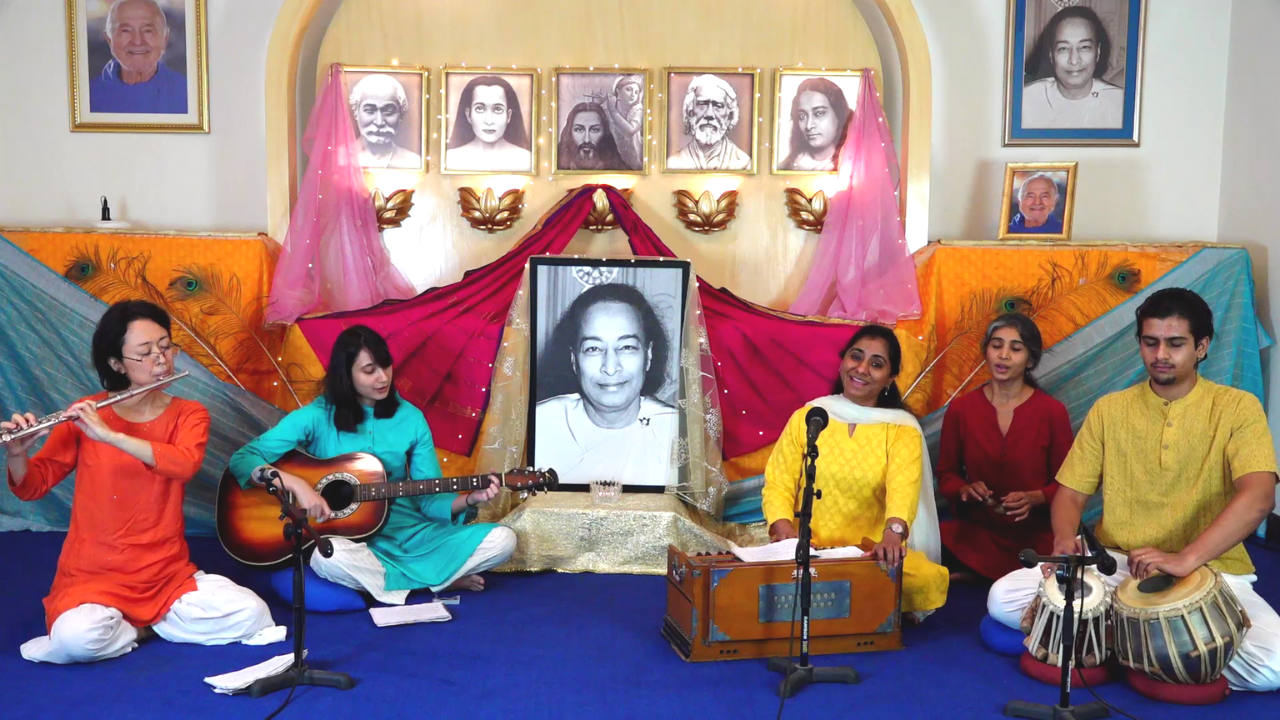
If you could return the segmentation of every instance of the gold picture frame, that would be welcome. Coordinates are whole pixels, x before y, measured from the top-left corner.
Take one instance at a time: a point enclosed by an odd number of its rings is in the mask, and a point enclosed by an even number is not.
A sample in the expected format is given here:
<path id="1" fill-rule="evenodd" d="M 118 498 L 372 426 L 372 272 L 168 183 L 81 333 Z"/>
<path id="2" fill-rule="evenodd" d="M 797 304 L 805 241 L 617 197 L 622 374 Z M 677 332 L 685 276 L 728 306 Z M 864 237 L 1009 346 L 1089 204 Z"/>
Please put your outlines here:
<path id="1" fill-rule="evenodd" d="M 753 175 L 757 173 L 760 138 L 763 122 L 759 114 L 761 70 L 753 67 L 723 68 L 693 67 L 666 67 L 663 72 L 661 90 L 661 172 L 677 174 L 726 174 Z M 683 97 L 695 76 L 712 75 L 734 87 L 722 76 L 750 77 L 749 103 L 742 100 L 739 88 L 733 88 L 737 99 L 738 120 L 734 127 L 726 132 L 726 137 L 734 148 L 749 155 L 749 162 L 745 167 L 701 168 L 688 166 L 697 162 L 681 156 L 683 149 L 672 152 L 672 124 L 671 113 L 675 110 L 681 112 L 678 125 L 683 135 Z M 748 125 L 750 138 L 743 149 L 730 136 L 742 126 L 745 121 Z M 671 100 L 672 78 L 681 76 L 681 100 L 673 104 Z M 749 105 L 750 115 L 744 118 L 744 110 Z M 673 166 L 672 158 L 679 158 Z"/>
<path id="2" fill-rule="evenodd" d="M 438 167 L 443 175 L 538 175 L 538 148 L 542 139 L 538 125 L 541 69 L 531 68 L 460 65 L 443 67 L 441 71 L 440 100 L 440 153 Z M 463 154 L 457 152 L 480 141 L 475 136 L 474 130 L 470 131 L 471 140 L 457 148 L 448 148 L 455 125 L 453 118 L 464 113 L 451 109 L 451 84 L 458 85 L 458 100 L 466 91 L 467 78 L 498 77 L 506 84 L 509 91 L 508 98 L 514 96 L 519 106 L 523 126 L 528 135 L 529 163 L 518 168 L 508 161 L 520 154 L 509 148 L 496 164 L 485 165 L 472 149 Z M 503 137 L 494 143 L 505 141 L 519 149 L 518 137 L 514 142 L 509 128 L 512 117 L 506 123 Z M 511 84 L 512 79 L 519 79 L 515 86 Z M 523 92 L 526 81 L 528 85 L 527 93 Z M 469 119 L 467 127 L 471 128 Z"/>
<path id="3" fill-rule="evenodd" d="M 1115 7 L 1110 12 L 1100 13 L 1085 5 L 1061 5 L 1053 0 L 1008 0 L 1007 13 L 1002 146 L 1087 146 L 1136 147 L 1140 145 L 1140 123 L 1147 0 L 1111 0 Z M 1041 46 L 1042 36 L 1072 14 L 1100 29 L 1097 40 L 1098 50 L 1106 49 L 1105 58 L 1095 60 L 1095 78 L 1091 94 L 1096 104 L 1087 120 L 1059 115 L 1050 120 L 1043 116 L 1053 107 L 1066 107 L 1057 92 L 1058 105 L 1045 101 L 1053 91 L 1040 85 L 1051 81 L 1044 70 L 1053 63 L 1028 63 L 1027 55 L 1045 57 L 1034 51 Z M 1112 97 L 1117 98 L 1115 104 L 1104 101 Z M 1026 105 L 1033 97 L 1038 99 L 1034 104 Z M 1112 118 L 1119 112 L 1118 125 Z M 1122 73 L 1114 68 L 1122 63 Z"/>
<path id="4" fill-rule="evenodd" d="M 551 124 L 551 173 L 555 175 L 648 175 L 651 159 L 652 100 L 655 90 L 651 69 L 644 68 L 625 68 L 615 67 L 560 67 L 552 70 L 548 82 L 550 109 L 546 116 Z M 560 96 L 570 75 L 602 76 L 613 79 L 602 82 L 613 89 L 601 96 L 602 108 L 609 116 L 605 120 L 605 125 L 619 155 L 614 162 L 609 158 L 602 159 L 615 167 L 579 169 L 562 168 L 560 148 L 564 126 L 568 115 L 578 103 L 574 103 L 565 109 L 566 100 Z M 616 95 L 617 80 L 634 75 L 643 78 L 643 97 L 636 104 L 641 111 L 638 148 L 627 149 L 619 139 L 618 123 L 609 104 L 609 95 Z M 583 82 L 585 93 L 577 93 L 582 97 L 594 97 L 603 90 L 600 83 Z M 639 161 L 639 168 L 628 168 L 634 154 Z M 602 150 L 601 155 L 607 154 L 608 150 Z"/>
<path id="5" fill-rule="evenodd" d="M 72 132 L 206 133 L 210 131 L 208 86 L 207 19 L 205 0 L 157 0 L 164 20 L 163 38 L 155 39 L 155 20 L 145 16 L 115 21 L 121 43 L 137 22 L 139 34 L 147 42 L 159 46 L 154 58 L 141 61 L 151 66 L 128 68 L 117 60 L 111 50 L 112 43 L 106 32 L 111 7 L 96 3 L 90 13 L 88 0 L 66 0 L 70 126 Z M 146 80 L 130 83 L 125 74 L 150 72 Z M 155 92 L 139 93 L 127 89 L 139 84 L 147 84 Z M 182 30 L 181 42 L 174 42 L 173 33 Z"/>
<path id="6" fill-rule="evenodd" d="M 1007 163 L 1003 188 L 999 240 L 1070 241 L 1074 212 L 1074 197 L 1078 162 L 1042 162 L 1038 163 Z M 1034 198 L 1029 202 L 1036 203 L 1024 213 L 1021 205 L 1024 195 L 1021 191 L 1031 179 L 1045 179 L 1052 180 L 1054 197 L 1047 214 L 1037 225 L 1029 226 L 1025 223 L 1038 218 L 1027 218 L 1028 213 L 1042 214 L 1047 200 L 1042 197 L 1037 203 Z M 1030 227 L 1044 228 L 1035 231 Z"/>
<path id="7" fill-rule="evenodd" d="M 805 170 L 783 169 L 784 162 L 790 157 L 791 151 L 790 141 L 792 137 L 791 110 L 792 99 L 798 94 L 798 90 L 790 87 L 794 78 L 797 86 L 808 77 L 825 78 L 832 81 L 840 90 L 849 112 L 845 124 L 852 120 L 852 112 L 859 97 L 860 85 L 863 80 L 863 71 L 859 69 L 806 68 L 798 67 L 777 67 L 774 76 L 774 120 L 769 142 L 771 162 L 771 173 L 779 175 L 836 175 L 835 163 L 830 170 Z M 836 164 L 843 144 L 837 137 L 833 160 Z M 851 83 L 838 81 L 847 78 L 857 78 L 853 88 L 843 86 Z M 841 131 L 838 127 L 836 131 L 838 137 Z"/>
<path id="8" fill-rule="evenodd" d="M 391 76 L 400 86 L 408 98 L 410 107 L 404 119 L 412 123 L 415 117 L 418 127 L 413 137 L 416 141 L 416 147 L 409 145 L 401 145 L 397 142 L 405 137 L 400 132 L 396 132 L 397 150 L 391 156 L 387 165 L 365 165 L 362 158 L 361 168 L 367 172 L 391 171 L 427 173 L 430 168 L 430 146 L 427 140 L 427 131 L 430 108 L 430 72 L 428 68 L 414 65 L 347 65 L 342 66 L 344 82 L 343 96 L 348 99 L 352 90 L 360 80 L 370 75 L 381 74 Z M 412 92 L 398 76 L 416 76 L 416 82 L 420 87 L 417 92 Z M 418 156 L 416 165 L 404 164 L 412 158 L 404 157 L 398 160 L 396 156 L 400 148 Z M 362 136 L 358 114 L 353 113 L 352 122 L 357 137 Z M 416 98 L 418 106 L 415 112 L 412 104 Z"/>

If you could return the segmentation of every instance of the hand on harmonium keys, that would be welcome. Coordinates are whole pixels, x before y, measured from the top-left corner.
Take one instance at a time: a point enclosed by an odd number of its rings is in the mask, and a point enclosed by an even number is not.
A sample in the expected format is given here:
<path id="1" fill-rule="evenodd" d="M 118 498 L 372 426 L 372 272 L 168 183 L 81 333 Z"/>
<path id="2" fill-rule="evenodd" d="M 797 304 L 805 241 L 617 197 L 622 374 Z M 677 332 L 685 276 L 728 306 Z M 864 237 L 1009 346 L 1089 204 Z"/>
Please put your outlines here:
<path id="1" fill-rule="evenodd" d="M 780 519 L 772 524 L 769 529 L 769 538 L 771 543 L 789 539 L 798 538 L 798 532 L 791 520 L 785 519 Z"/>

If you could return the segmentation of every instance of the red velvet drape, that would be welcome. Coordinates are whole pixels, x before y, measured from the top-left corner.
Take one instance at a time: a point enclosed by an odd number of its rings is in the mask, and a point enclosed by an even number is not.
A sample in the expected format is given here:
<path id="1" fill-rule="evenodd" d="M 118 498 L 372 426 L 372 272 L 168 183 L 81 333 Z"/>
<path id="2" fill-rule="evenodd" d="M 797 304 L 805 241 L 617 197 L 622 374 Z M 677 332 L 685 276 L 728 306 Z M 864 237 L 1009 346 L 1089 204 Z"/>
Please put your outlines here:
<path id="1" fill-rule="evenodd" d="M 533 255 L 559 254 L 580 227 L 592 205 L 592 195 L 597 188 L 605 189 L 620 227 L 627 233 L 632 251 L 638 256 L 676 257 L 613 187 L 588 185 L 570 193 L 507 255 L 466 275 L 454 284 L 426 291 L 408 301 L 383 304 L 373 308 L 300 320 L 298 324 L 322 362 L 326 362 L 337 334 L 350 325 L 365 324 L 385 336 L 396 361 L 395 385 L 403 397 L 424 411 L 439 448 L 470 456 L 478 435 L 502 331 L 526 261 Z M 716 370 L 724 423 L 724 451 L 728 458 L 748 453 L 775 441 L 793 410 L 815 397 L 830 393 L 839 365 L 838 352 L 855 330 L 850 324 L 808 319 L 754 305 L 723 289 L 714 288 L 699 279 L 699 290 Z"/>

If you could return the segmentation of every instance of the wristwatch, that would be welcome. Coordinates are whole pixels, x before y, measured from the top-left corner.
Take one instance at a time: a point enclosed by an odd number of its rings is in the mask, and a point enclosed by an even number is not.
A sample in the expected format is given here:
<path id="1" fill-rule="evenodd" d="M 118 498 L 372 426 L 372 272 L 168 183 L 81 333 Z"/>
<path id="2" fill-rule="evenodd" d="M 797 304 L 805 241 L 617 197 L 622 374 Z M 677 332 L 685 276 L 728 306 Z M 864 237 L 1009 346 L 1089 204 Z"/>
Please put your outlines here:
<path id="1" fill-rule="evenodd" d="M 885 529 L 899 535 L 904 540 L 906 536 L 906 529 L 904 525 L 897 522 L 895 522 L 888 525 Z"/>

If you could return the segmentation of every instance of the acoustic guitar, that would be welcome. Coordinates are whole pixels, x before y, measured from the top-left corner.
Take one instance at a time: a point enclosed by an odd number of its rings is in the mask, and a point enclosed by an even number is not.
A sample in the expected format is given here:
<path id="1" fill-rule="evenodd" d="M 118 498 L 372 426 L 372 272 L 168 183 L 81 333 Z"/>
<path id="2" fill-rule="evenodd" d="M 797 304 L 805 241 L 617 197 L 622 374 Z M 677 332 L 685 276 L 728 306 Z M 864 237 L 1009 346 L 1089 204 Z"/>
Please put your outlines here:
<path id="1" fill-rule="evenodd" d="M 371 536 L 384 526 L 389 515 L 389 502 L 395 498 L 478 490 L 489 486 L 489 475 L 388 482 L 381 462 L 371 453 L 350 453 L 323 460 L 294 449 L 272 464 L 276 468 L 305 480 L 325 499 L 332 513 L 328 520 L 313 525 L 320 535 L 355 539 Z M 263 487 L 242 488 L 228 468 L 220 479 L 216 503 L 216 525 L 219 541 L 230 555 L 245 564 L 262 566 L 271 565 L 287 560 L 292 555 L 292 542 L 283 537 L 280 502 Z M 496 473 L 501 485 L 524 494 L 557 486 L 558 478 L 554 470 L 529 470 Z"/>

